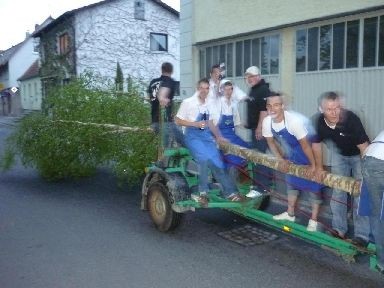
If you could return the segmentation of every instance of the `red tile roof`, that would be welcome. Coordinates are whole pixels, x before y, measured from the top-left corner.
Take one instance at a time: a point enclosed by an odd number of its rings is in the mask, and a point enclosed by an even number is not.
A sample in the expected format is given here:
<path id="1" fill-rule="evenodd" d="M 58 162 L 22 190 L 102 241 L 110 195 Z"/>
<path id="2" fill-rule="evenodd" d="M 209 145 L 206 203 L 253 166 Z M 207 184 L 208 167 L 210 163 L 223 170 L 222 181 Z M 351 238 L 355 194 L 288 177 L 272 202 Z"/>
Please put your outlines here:
<path id="1" fill-rule="evenodd" d="M 39 75 L 39 62 L 37 59 L 27 70 L 21 77 L 16 80 L 21 81 L 36 77 L 40 76 Z"/>

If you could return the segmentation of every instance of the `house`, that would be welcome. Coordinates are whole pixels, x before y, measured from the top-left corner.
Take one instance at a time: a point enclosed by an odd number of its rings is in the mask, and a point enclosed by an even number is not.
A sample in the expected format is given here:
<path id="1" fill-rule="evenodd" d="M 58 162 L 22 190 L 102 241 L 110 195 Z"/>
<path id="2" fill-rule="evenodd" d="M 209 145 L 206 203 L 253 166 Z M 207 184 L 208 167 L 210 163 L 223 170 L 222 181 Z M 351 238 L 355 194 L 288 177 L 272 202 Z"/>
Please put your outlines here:
<path id="1" fill-rule="evenodd" d="M 0 91 L 7 89 L 12 96 L 6 104 L 11 108 L 2 110 L 10 111 L 6 114 L 11 114 L 15 115 L 19 114 L 24 107 L 21 106 L 21 100 L 24 96 L 22 91 L 19 88 L 19 80 L 21 76 L 23 76 L 38 59 L 39 55 L 37 48 L 37 39 L 33 38 L 29 32 L 27 32 L 26 37 L 24 41 L 4 51 L 0 51 Z M 35 24 L 35 33 L 53 20 L 50 16 L 40 25 Z"/>
<path id="2" fill-rule="evenodd" d="M 143 94 L 146 86 L 152 78 L 157 77 L 161 73 L 160 69 L 162 62 L 167 61 L 172 63 L 175 68 L 174 77 L 179 80 L 179 12 L 158 0 L 107 0 L 67 12 L 33 35 L 35 37 L 40 38 L 40 47 L 41 63 L 40 74 L 42 81 L 43 96 L 47 93 L 49 87 L 64 84 L 85 72 L 90 71 L 112 81 L 116 75 L 117 61 L 120 65 L 125 79 L 129 78 L 142 86 Z M 129 81 L 125 80 L 125 88 Z"/>
<path id="3" fill-rule="evenodd" d="M 213 64 L 226 63 L 226 75 L 245 90 L 248 90 L 243 79 L 246 68 L 252 65 L 260 67 L 264 78 L 271 84 L 272 89 L 284 92 L 291 103 L 291 108 L 311 117 L 317 110 L 317 97 L 323 92 L 332 90 L 341 91 L 345 96 L 346 105 L 360 116 L 371 138 L 384 128 L 382 113 L 384 105 L 384 97 L 381 96 L 384 90 L 384 6 L 382 0 L 339 0 L 307 1 L 297 0 L 285 1 L 277 0 L 263 1 L 259 0 L 245 1 L 217 0 L 203 1 L 181 0 L 181 95 L 185 97 L 192 95 L 197 79 L 209 75 L 209 69 Z"/>
<path id="4" fill-rule="evenodd" d="M 39 74 L 39 60 L 36 60 L 18 80 L 20 84 L 19 83 L 19 88 L 21 101 L 21 105 L 22 109 L 27 110 L 41 110 L 42 99 L 41 84 L 41 80 Z"/>

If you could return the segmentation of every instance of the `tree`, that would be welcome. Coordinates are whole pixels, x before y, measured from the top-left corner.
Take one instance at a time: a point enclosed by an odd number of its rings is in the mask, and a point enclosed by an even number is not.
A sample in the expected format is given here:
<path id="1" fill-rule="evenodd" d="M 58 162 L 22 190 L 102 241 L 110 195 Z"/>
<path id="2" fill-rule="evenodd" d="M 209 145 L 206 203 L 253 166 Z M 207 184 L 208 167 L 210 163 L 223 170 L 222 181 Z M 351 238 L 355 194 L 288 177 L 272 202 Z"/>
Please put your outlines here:
<path id="1" fill-rule="evenodd" d="M 116 91 L 121 92 L 123 92 L 124 79 L 122 70 L 120 66 L 119 62 L 117 62 L 116 74 L 115 81 Z"/>
<path id="2" fill-rule="evenodd" d="M 64 86 L 54 88 L 46 100 L 48 109 L 44 112 L 34 112 L 23 118 L 14 133 L 7 139 L 5 151 L 0 163 L 3 168 L 10 168 L 18 155 L 24 166 L 35 168 L 39 171 L 40 175 L 49 180 L 57 180 L 65 178 L 74 178 L 87 176 L 93 174 L 98 167 L 109 167 L 113 169 L 120 179 L 127 179 L 131 185 L 137 183 L 144 172 L 145 167 L 156 159 L 158 138 L 149 128 L 149 106 L 144 104 L 138 92 L 129 94 L 119 93 L 118 98 L 114 85 L 103 86 L 101 79 L 90 74 L 86 74 Z M 127 129 L 134 126 L 136 129 Z"/>

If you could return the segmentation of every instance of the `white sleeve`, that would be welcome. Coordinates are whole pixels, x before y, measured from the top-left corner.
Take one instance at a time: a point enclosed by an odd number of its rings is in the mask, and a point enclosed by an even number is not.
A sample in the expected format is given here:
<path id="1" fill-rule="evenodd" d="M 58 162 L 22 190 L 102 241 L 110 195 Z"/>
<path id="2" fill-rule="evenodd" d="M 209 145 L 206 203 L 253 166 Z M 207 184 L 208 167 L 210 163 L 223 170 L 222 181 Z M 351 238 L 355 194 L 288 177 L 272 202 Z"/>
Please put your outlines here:
<path id="1" fill-rule="evenodd" d="M 271 124 L 272 120 L 270 116 L 266 116 L 263 121 L 262 124 L 262 136 L 265 137 L 273 137 L 273 134 L 271 128 Z"/>
<path id="2" fill-rule="evenodd" d="M 238 107 L 239 106 L 235 105 L 233 107 L 233 114 L 234 126 L 238 126 L 241 125 L 241 121 L 240 116 L 238 109 Z"/>
<path id="3" fill-rule="evenodd" d="M 292 134 L 293 135 L 297 138 L 296 139 L 300 140 L 307 136 L 308 132 L 307 127 L 306 129 L 305 124 L 304 122 L 299 120 L 300 119 L 292 119 L 292 120 L 289 125 L 289 129 Z"/>
<path id="4" fill-rule="evenodd" d="M 208 103 L 208 108 L 210 120 L 213 120 L 214 125 L 217 125 L 219 121 L 220 115 L 220 111 L 219 107 L 216 106 L 217 102 L 213 101 Z"/>
<path id="5" fill-rule="evenodd" d="M 189 121 L 188 116 L 188 105 L 187 101 L 183 100 L 177 112 L 176 117 L 178 117 L 180 119 Z"/>
<path id="6" fill-rule="evenodd" d="M 236 97 L 234 97 L 236 101 L 240 101 L 246 98 L 247 98 L 247 94 L 237 86 L 234 86 L 234 96 Z"/>

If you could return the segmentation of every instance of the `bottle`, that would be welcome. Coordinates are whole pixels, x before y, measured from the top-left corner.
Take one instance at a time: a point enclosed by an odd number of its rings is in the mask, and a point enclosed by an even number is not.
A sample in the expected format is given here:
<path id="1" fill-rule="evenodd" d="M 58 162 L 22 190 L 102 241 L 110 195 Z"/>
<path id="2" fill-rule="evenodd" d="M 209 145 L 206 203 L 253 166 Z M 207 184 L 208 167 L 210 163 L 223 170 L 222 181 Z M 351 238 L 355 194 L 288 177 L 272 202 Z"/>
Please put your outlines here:
<path id="1" fill-rule="evenodd" d="M 207 119 L 207 114 L 205 111 L 202 116 L 202 121 L 206 121 Z M 204 130 L 205 128 L 205 124 L 204 126 L 199 128 L 200 130 Z"/>

